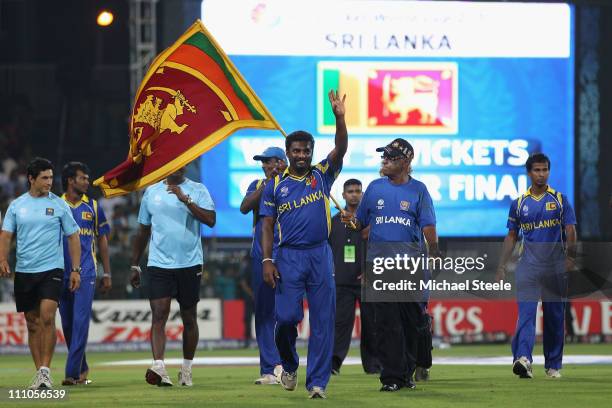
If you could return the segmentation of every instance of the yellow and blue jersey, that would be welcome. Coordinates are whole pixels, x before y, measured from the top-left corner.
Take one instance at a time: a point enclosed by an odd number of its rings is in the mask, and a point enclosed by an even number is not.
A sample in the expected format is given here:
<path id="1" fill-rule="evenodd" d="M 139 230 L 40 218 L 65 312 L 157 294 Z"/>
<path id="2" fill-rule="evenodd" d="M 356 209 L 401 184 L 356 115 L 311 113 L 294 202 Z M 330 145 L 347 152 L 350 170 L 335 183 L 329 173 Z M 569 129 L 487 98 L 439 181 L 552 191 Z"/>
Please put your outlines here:
<path id="1" fill-rule="evenodd" d="M 278 230 L 279 246 L 306 248 L 316 246 L 327 241 L 331 228 L 331 219 L 329 199 L 331 188 L 341 169 L 341 164 L 337 169 L 328 158 L 315 165 L 306 175 L 300 177 L 291 176 L 288 169 L 281 175 L 276 176 L 273 182 L 269 182 L 266 186 L 263 193 L 263 205 L 260 209 L 260 216 L 265 217 L 275 217 Z"/>
<path id="2" fill-rule="evenodd" d="M 370 226 L 369 242 L 396 242 L 413 243 L 419 246 L 424 243 L 422 231 L 424 227 L 437 224 L 432 200 L 424 183 L 412 178 L 406 183 L 399 185 L 392 184 L 386 176 L 370 183 L 364 194 L 355 216 L 363 226 Z"/>
<path id="3" fill-rule="evenodd" d="M 255 259 L 261 259 L 263 255 L 261 246 L 262 224 L 263 216 L 261 215 L 259 210 L 253 210 L 253 238 L 251 252 L 251 257 Z M 247 196 L 253 193 L 260 188 L 261 184 L 265 182 L 265 179 L 259 179 L 252 182 L 247 189 L 245 196 Z M 275 226 L 274 233 L 274 248 L 278 248 L 278 228 Z M 261 209 L 264 205 L 263 198 L 263 194 L 261 195 L 259 208 Z"/>
<path id="4" fill-rule="evenodd" d="M 521 261 L 536 264 L 545 264 L 562 260 L 564 256 L 564 230 L 566 225 L 576 225 L 576 220 L 574 210 L 566 196 L 549 187 L 541 196 L 535 196 L 532 192 L 530 187 L 525 193 L 512 202 L 509 212 L 507 228 L 517 232 L 521 239 Z"/>
<path id="5" fill-rule="evenodd" d="M 66 202 L 70 208 L 72 215 L 78 226 L 81 246 L 81 258 L 82 278 L 96 277 L 96 257 L 94 245 L 94 238 L 110 234 L 110 227 L 103 211 L 96 200 L 83 195 L 79 203 L 73 204 L 69 202 L 64 194 L 62 197 Z M 67 239 L 65 237 L 64 242 L 64 250 L 65 276 L 68 277 L 72 268 L 70 255 L 68 249 Z"/>

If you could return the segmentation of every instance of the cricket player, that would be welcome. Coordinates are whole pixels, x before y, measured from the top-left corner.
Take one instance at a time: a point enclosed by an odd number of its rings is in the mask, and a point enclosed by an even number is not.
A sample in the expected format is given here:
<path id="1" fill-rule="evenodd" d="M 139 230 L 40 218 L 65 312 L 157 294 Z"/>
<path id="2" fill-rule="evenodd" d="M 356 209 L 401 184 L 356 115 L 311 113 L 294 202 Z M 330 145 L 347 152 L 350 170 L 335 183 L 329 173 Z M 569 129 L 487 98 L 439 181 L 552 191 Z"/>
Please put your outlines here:
<path id="1" fill-rule="evenodd" d="M 62 185 L 65 192 L 62 197 L 71 209 L 72 215 L 79 227 L 79 233 L 81 249 L 81 285 L 78 290 L 71 292 L 69 279 L 71 260 L 68 245 L 68 240 L 64 237 L 64 285 L 59 305 L 63 331 L 68 351 L 64 379 L 61 385 L 89 384 L 88 376 L 89 368 L 86 359 L 85 351 L 87 343 L 91 312 L 96 285 L 97 267 L 95 244 L 99 250 L 102 261 L 104 272 L 101 282 L 101 288 L 104 293 L 112 287 L 107 237 L 110 232 L 110 228 L 103 210 L 95 199 L 89 198 L 86 194 L 89 187 L 89 169 L 85 164 L 78 162 L 70 162 L 64 166 L 62 173 Z"/>
<path id="2" fill-rule="evenodd" d="M 149 253 L 147 267 L 147 272 L 149 279 L 149 297 L 152 314 L 151 341 L 153 364 L 146 372 L 145 379 L 150 385 L 165 386 L 172 386 L 164 361 L 166 339 L 165 326 L 169 315 L 171 299 L 175 296 L 179 304 L 184 329 L 183 334 L 183 363 L 178 376 L 179 385 L 192 386 L 192 364 L 199 338 L 197 319 L 197 308 L 202 274 L 203 254 L 200 231 L 200 222 L 212 228 L 216 222 L 216 214 L 214 204 L 206 187 L 185 177 L 185 168 L 181 168 L 163 180 L 147 188 L 142 199 L 138 219 L 140 228 L 133 245 L 131 282 L 134 287 L 140 287 L 141 273 L 139 263 L 145 248 L 149 242 Z"/>
<path id="3" fill-rule="evenodd" d="M 260 358 L 260 377 L 254 381 L 258 385 L 269 384 L 278 384 L 282 369 L 280 357 L 274 341 L 274 328 L 275 324 L 274 305 L 274 290 L 263 281 L 262 263 L 261 234 L 263 219 L 260 212 L 263 191 L 267 183 L 272 182 L 277 175 L 284 172 L 287 166 L 287 159 L 283 149 L 276 147 L 268 147 L 260 154 L 252 158 L 257 161 L 261 161 L 265 179 L 254 180 L 249 186 L 240 207 L 240 211 L 244 214 L 253 211 L 253 238 L 251 252 L 252 269 L 251 282 L 255 306 L 255 328 Z M 275 229 L 275 248 L 278 244 L 278 236 L 277 229 Z"/>
<path id="4" fill-rule="evenodd" d="M 303 295 L 307 295 L 310 314 L 310 335 L 308 349 L 308 363 L 306 377 L 306 386 L 310 398 L 326 398 L 325 389 L 330 378 L 334 338 L 335 286 L 333 274 L 333 257 L 328 241 L 331 225 L 329 196 L 332 185 L 342 167 L 342 161 L 347 149 L 348 137 L 345 121 L 345 96 L 340 98 L 337 92 L 330 91 L 328 96 L 336 122 L 335 147 L 320 163 L 311 167 L 314 145 L 314 139 L 310 133 L 303 131 L 292 132 L 286 139 L 286 152 L 290 165 L 282 174 L 266 185 L 263 195 L 264 205 L 260 210 L 263 219 L 262 240 L 264 281 L 276 289 L 275 296 L 276 329 L 275 338 L 283 366 L 281 385 L 287 390 L 293 391 L 297 385 L 297 372 L 299 361 L 295 346 L 298 324 L 303 318 Z M 275 259 L 273 259 L 274 223 L 278 224 L 279 246 Z"/>
<path id="5" fill-rule="evenodd" d="M 424 248 L 426 243 L 430 257 L 439 256 L 435 214 L 432 201 L 425 184 L 411 177 L 411 163 L 414 156 L 414 150 L 411 144 L 403 138 L 397 138 L 388 145 L 375 150 L 383 153 L 381 172 L 385 177 L 373 181 L 366 190 L 355 216 L 347 212 L 342 214 L 343 221 L 357 224 L 358 229 L 370 226 L 368 253 L 372 252 L 374 245 L 380 247 L 388 243 L 405 243 L 407 248 Z M 378 357 L 382 366 L 380 377 L 382 385 L 380 391 L 395 392 L 403 388 L 416 388 L 412 378 L 416 368 L 418 343 L 422 330 L 430 330 L 429 322 L 422 303 L 414 302 L 375 302 L 376 334 L 379 342 Z"/>
<path id="6" fill-rule="evenodd" d="M 15 234 L 17 242 L 16 248 L 17 260 L 15 268 L 14 290 L 17 312 L 24 312 L 28 331 L 28 344 L 37 372 L 30 389 L 49 389 L 53 387 L 50 368 L 56 342 L 55 318 L 59 299 L 61 295 L 64 275 L 64 260 L 62 242 L 62 236 L 67 236 L 71 262 L 69 278 L 69 289 L 72 293 L 79 289 L 81 278 L 79 229 L 66 202 L 54 194 L 50 192 L 53 181 L 53 166 L 49 160 L 42 158 L 35 158 L 28 164 L 27 171 L 29 190 L 11 203 L 6 213 L 0 237 L 0 277 L 8 277 L 12 273 L 7 259 L 12 238 Z"/>
<path id="7" fill-rule="evenodd" d="M 512 202 L 507 223 L 508 233 L 504 241 L 502 255 L 496 275 L 497 280 L 502 280 L 505 276 L 507 263 L 519 238 L 522 244 L 521 254 L 515 273 L 518 307 L 518 318 L 515 335 L 512 341 L 513 362 L 513 373 L 522 378 L 533 378 L 532 356 L 535 340 L 536 316 L 538 301 L 542 300 L 544 325 L 543 342 L 546 376 L 552 378 L 560 378 L 561 374 L 564 340 L 564 318 L 567 293 L 567 271 L 575 269 L 576 218 L 571 204 L 565 195 L 548 186 L 548 180 L 550 173 L 550 159 L 540 152 L 530 156 L 526 163 L 526 168 L 531 184 L 527 192 Z"/>

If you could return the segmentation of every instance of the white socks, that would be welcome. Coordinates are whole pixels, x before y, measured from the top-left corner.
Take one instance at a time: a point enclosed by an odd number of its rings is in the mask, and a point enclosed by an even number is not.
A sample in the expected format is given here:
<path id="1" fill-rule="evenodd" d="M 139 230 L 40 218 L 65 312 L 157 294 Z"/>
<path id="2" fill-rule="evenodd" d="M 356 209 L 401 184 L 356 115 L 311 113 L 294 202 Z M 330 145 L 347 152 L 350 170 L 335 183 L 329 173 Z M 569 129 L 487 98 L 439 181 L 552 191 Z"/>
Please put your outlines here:
<path id="1" fill-rule="evenodd" d="M 191 370 L 193 360 L 191 360 L 183 359 L 183 361 L 182 368 L 186 370 Z"/>
<path id="2" fill-rule="evenodd" d="M 156 366 L 161 368 L 165 368 L 164 361 L 162 360 L 154 360 L 154 366 Z"/>
<path id="3" fill-rule="evenodd" d="M 50 371 L 50 369 L 48 367 L 42 366 L 39 369 L 39 371 L 46 371 L 48 374 Z"/>

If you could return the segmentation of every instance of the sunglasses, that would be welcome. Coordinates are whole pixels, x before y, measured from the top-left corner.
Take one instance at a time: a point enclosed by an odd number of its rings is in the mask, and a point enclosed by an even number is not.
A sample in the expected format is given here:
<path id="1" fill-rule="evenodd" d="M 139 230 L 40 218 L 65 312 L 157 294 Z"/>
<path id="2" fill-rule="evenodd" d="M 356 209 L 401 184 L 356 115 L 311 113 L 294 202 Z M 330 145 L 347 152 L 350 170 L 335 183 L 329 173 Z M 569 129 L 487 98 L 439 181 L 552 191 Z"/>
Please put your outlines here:
<path id="1" fill-rule="evenodd" d="M 385 154 L 383 154 L 382 156 L 381 154 L 381 159 L 387 160 L 388 161 L 395 162 L 407 158 L 402 156 L 397 156 L 393 157 L 389 155 Z"/>

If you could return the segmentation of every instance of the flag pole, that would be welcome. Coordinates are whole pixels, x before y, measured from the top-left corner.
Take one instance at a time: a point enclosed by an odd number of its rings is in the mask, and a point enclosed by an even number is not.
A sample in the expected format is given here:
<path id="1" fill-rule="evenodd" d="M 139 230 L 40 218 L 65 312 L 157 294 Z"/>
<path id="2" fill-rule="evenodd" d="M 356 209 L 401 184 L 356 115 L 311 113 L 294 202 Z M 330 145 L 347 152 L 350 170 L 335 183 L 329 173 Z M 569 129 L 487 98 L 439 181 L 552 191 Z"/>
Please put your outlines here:
<path id="1" fill-rule="evenodd" d="M 342 214 L 343 211 L 340 206 L 336 199 L 331 194 L 329 195 L 335 206 Z M 357 228 L 354 222 L 352 221 L 351 220 L 350 224 L 352 228 L 357 229 Z"/>

